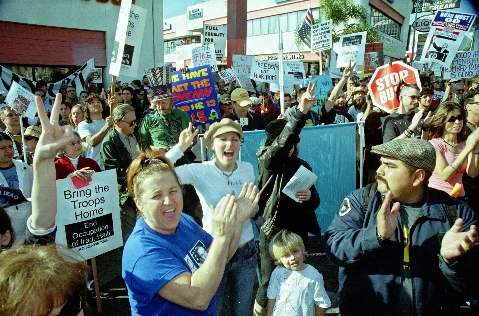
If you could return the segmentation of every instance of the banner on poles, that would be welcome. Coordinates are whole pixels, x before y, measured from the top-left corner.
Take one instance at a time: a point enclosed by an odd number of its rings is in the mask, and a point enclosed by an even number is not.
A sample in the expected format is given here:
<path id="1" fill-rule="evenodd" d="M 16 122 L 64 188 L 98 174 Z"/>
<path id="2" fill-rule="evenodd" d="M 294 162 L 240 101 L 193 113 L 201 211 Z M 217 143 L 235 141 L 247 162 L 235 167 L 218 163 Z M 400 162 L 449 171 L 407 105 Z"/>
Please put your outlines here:
<path id="1" fill-rule="evenodd" d="M 35 117 L 36 111 L 35 99 L 35 95 L 23 87 L 18 84 L 17 82 L 13 82 L 7 95 L 5 101 L 11 108 L 21 116 L 25 116 L 32 119 Z"/>
<path id="2" fill-rule="evenodd" d="M 332 30 L 333 28 L 331 19 L 322 23 L 313 24 L 311 32 L 311 52 L 318 52 L 330 49 L 332 48 Z"/>
<path id="3" fill-rule="evenodd" d="M 223 79 L 226 84 L 229 84 L 230 82 L 235 81 L 238 79 L 238 75 L 236 74 L 235 70 L 231 68 L 227 68 L 222 71 L 221 70 L 218 74 L 221 79 Z"/>
<path id="4" fill-rule="evenodd" d="M 82 90 L 86 90 L 86 85 L 85 81 L 88 76 L 94 69 L 94 60 L 92 57 L 76 71 L 59 81 L 47 84 L 47 97 L 55 98 L 55 96 L 63 85 L 70 85 L 76 88 L 77 96 Z M 36 81 L 31 80 L 15 73 L 6 67 L 0 66 L 0 90 L 9 91 L 13 82 L 17 82 L 21 86 L 31 93 L 35 92 Z"/>
<path id="5" fill-rule="evenodd" d="M 173 102 L 174 106 L 188 113 L 192 123 L 196 126 L 203 124 L 212 123 L 220 120 L 220 110 L 211 70 L 210 65 L 206 65 L 190 68 L 188 72 L 184 73 L 180 71 L 176 71 L 171 73 Z"/>
<path id="6" fill-rule="evenodd" d="M 215 45 L 213 44 L 208 44 L 203 46 L 197 47 L 192 49 L 192 62 L 195 67 L 201 66 L 208 65 L 210 66 L 212 71 L 217 72 L 218 70 L 216 57 L 215 52 Z"/>
<path id="7" fill-rule="evenodd" d="M 469 78 L 479 76 L 479 50 L 476 50 L 468 52 L 458 52 L 455 57 L 452 63 L 450 68 L 450 72 L 451 80 Z"/>
<path id="8" fill-rule="evenodd" d="M 121 226 L 117 178 L 115 169 L 99 172 L 92 174 L 92 180 L 88 185 L 78 188 L 73 183 L 71 178 L 57 180 L 57 207 L 58 211 L 56 217 L 57 232 L 56 235 L 56 243 L 67 246 L 78 251 L 83 258 L 90 259 L 119 247 L 123 245 Z"/>
<path id="9" fill-rule="evenodd" d="M 236 72 L 239 85 L 243 88 L 254 93 L 255 89 L 251 82 L 250 77 L 251 68 L 254 57 L 247 55 L 234 54 L 232 59 L 233 63 L 232 69 Z"/>
<path id="10" fill-rule="evenodd" d="M 366 42 L 366 36 L 367 32 L 360 32 L 341 36 L 339 41 L 337 53 L 338 55 L 336 63 L 336 67 L 340 68 L 348 66 L 350 62 L 352 63 L 356 63 L 356 65 L 363 65 L 364 63 L 365 48 Z"/>
<path id="11" fill-rule="evenodd" d="M 205 24 L 203 32 L 204 38 L 204 44 L 214 44 L 215 50 L 216 58 L 221 60 L 225 57 L 227 33 L 227 25 L 209 25 Z"/>

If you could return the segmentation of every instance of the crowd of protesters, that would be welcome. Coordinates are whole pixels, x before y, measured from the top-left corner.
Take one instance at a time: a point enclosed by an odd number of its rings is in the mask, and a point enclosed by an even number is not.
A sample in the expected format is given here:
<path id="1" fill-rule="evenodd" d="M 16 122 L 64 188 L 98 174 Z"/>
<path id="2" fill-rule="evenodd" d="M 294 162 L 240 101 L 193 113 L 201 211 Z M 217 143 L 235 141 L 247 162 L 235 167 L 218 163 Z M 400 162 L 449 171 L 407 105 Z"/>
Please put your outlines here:
<path id="1" fill-rule="evenodd" d="M 168 87 L 151 87 L 146 76 L 129 84 L 120 83 L 108 93 L 88 82 L 83 92 L 72 86 L 63 86 L 54 99 L 47 97 L 46 82 L 36 82 L 37 117 L 24 119 L 0 97 L 0 187 L 10 190 L 0 200 L 0 315 L 73 315 L 90 313 L 86 297 L 91 288 L 90 265 L 74 252 L 55 243 L 57 203 L 55 180 L 76 177 L 88 181 L 95 172 L 116 168 L 123 246 L 97 257 L 99 280 L 102 292 L 116 278 L 122 278 L 127 287 L 132 315 L 323 315 L 331 305 L 322 276 L 316 269 L 304 262 L 309 234 L 321 235 L 315 211 L 320 204 L 320 186 L 297 192 L 295 201 L 283 193 L 283 188 L 301 166 L 311 170 L 310 164 L 299 157 L 300 130 L 316 125 L 357 122 L 364 125 L 364 186 L 348 195 L 341 204 L 330 227 L 322 227 L 327 254 L 340 266 L 338 296 L 341 315 L 454 315 L 465 301 L 477 309 L 479 275 L 474 268 L 479 261 L 477 248 L 479 200 L 479 77 L 447 82 L 427 70 L 421 72 L 421 86 L 402 84 L 397 88 L 398 109 L 389 114 L 372 105 L 366 83 L 357 78 L 351 63 L 335 82 L 326 99 L 317 107 L 314 84 L 308 84 L 284 95 L 285 112 L 281 113 L 279 92 L 271 92 L 266 84 L 256 93 L 219 79 L 215 84 L 222 120 L 195 130 L 187 113 L 173 106 L 173 98 Z M 239 159 L 243 131 L 265 130 L 266 140 L 257 150 L 259 174 L 255 174 L 253 166 Z M 199 131 L 204 132 L 204 144 L 213 155 L 211 160 L 201 161 L 197 149 Z M 22 209 L 23 216 L 16 216 L 11 208 Z"/>

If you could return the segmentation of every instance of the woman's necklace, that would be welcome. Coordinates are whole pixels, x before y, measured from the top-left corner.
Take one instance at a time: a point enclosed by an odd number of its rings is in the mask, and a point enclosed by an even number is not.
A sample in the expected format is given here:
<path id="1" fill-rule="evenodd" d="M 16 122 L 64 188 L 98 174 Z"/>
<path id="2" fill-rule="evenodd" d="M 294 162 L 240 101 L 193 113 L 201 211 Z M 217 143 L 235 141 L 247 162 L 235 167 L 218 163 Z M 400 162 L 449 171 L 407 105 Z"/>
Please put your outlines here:
<path id="1" fill-rule="evenodd" d="M 456 143 L 457 144 L 452 144 L 447 141 L 443 138 L 441 139 L 448 145 L 453 148 L 457 147 L 458 144 Z"/>
<path id="2" fill-rule="evenodd" d="M 215 164 L 218 169 L 222 174 L 222 175 L 226 177 L 227 181 L 227 184 L 230 186 L 235 184 L 234 181 L 231 181 L 230 178 L 234 173 L 237 169 L 237 165 L 235 162 L 235 166 L 233 170 L 229 172 L 226 172 L 221 169 L 215 161 Z"/>

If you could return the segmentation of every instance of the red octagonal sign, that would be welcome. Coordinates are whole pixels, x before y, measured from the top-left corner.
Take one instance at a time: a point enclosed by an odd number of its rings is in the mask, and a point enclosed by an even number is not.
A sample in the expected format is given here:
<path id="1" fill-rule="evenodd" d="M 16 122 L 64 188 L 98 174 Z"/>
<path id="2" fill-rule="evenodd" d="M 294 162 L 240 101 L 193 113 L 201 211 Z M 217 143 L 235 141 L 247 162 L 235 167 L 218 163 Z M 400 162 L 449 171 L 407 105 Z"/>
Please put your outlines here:
<path id="1" fill-rule="evenodd" d="M 421 90 L 421 85 L 418 71 L 413 67 L 408 65 L 401 61 L 396 61 L 391 64 L 387 64 L 377 68 L 374 73 L 368 85 L 371 95 L 372 100 L 374 105 L 389 113 L 398 108 L 399 106 L 399 101 L 396 95 L 397 86 L 402 82 L 409 84 L 417 84 Z"/>

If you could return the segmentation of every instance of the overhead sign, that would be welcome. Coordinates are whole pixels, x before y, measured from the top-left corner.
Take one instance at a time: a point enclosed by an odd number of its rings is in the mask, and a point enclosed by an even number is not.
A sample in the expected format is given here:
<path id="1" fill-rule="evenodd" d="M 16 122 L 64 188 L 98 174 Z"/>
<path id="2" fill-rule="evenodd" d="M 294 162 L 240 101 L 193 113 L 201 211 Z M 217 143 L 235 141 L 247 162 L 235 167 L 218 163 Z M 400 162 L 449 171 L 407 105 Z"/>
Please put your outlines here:
<path id="1" fill-rule="evenodd" d="M 339 42 L 337 51 L 338 55 L 336 63 L 336 67 L 340 68 L 348 66 L 350 62 L 359 65 L 363 65 L 364 61 L 365 48 L 366 40 L 366 36 L 367 32 L 358 32 L 360 33 L 355 33 L 341 36 Z"/>
<path id="2" fill-rule="evenodd" d="M 195 8 L 190 10 L 188 15 L 190 20 L 201 18 L 203 17 L 203 9 L 201 8 Z"/>
<path id="3" fill-rule="evenodd" d="M 333 21 L 329 20 L 322 23 L 313 24 L 311 32 L 311 52 L 318 52 L 330 49 L 332 48 L 332 22 Z"/>
<path id="4" fill-rule="evenodd" d="M 220 120 L 220 111 L 210 65 L 205 65 L 191 68 L 187 72 L 177 71 L 171 73 L 173 103 L 175 107 L 187 112 L 190 119 L 195 126 L 203 124 L 212 123 Z"/>
<path id="5" fill-rule="evenodd" d="M 195 67 L 197 66 L 201 66 L 208 65 L 211 67 L 212 71 L 217 72 L 218 70 L 214 44 L 208 44 L 206 45 L 197 47 L 192 49 L 192 62 Z"/>
<path id="6" fill-rule="evenodd" d="M 412 25 L 415 30 L 419 32 L 423 32 L 426 33 L 430 31 L 432 20 L 434 16 L 435 15 L 429 15 L 421 17 L 414 21 Z"/>
<path id="7" fill-rule="evenodd" d="M 418 70 L 400 61 L 396 61 L 391 64 L 387 64 L 377 68 L 368 84 L 369 89 L 371 93 L 371 97 L 374 105 L 389 113 L 398 108 L 399 106 L 399 101 L 397 97 L 397 91 L 399 84 L 403 83 L 408 84 L 416 84 L 421 90 L 421 85 Z"/>
<path id="8" fill-rule="evenodd" d="M 225 57 L 227 33 L 227 25 L 206 25 L 205 23 L 203 32 L 204 40 L 204 44 L 214 44 L 216 57 L 218 59 L 222 59 Z"/>
<path id="9" fill-rule="evenodd" d="M 67 246 L 78 251 L 84 259 L 90 259 L 97 256 L 122 246 L 123 244 L 120 215 L 118 186 L 117 181 L 116 170 L 112 169 L 101 172 L 93 173 L 92 180 L 88 185 L 79 188 L 75 186 L 71 178 L 57 180 L 57 208 L 58 210 L 55 221 L 57 226 L 56 243 Z"/>
<path id="10" fill-rule="evenodd" d="M 455 57 L 451 65 L 450 70 L 450 80 L 469 78 L 475 77 L 479 76 L 479 49 L 474 51 L 464 52 L 458 52 Z"/>
<path id="11" fill-rule="evenodd" d="M 434 11 L 444 9 L 460 8 L 460 0 L 416 0 L 412 3 L 414 3 L 413 8 L 413 13 L 418 12 L 416 13 Z"/>

